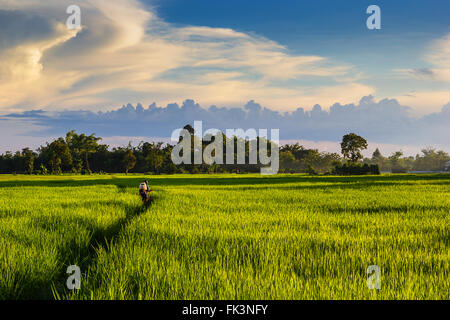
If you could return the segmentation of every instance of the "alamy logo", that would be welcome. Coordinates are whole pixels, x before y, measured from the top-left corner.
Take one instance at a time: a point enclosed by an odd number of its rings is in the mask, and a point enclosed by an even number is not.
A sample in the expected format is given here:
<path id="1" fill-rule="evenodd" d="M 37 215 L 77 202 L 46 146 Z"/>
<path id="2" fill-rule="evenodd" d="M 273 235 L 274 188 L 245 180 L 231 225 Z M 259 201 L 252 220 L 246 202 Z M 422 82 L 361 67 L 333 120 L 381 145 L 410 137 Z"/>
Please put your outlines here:
<path id="1" fill-rule="evenodd" d="M 371 275 L 368 277 L 367 282 L 367 286 L 369 290 L 377 289 L 377 290 L 381 289 L 381 272 L 380 268 L 376 265 L 372 265 L 367 268 L 367 274 Z"/>
<path id="2" fill-rule="evenodd" d="M 69 290 L 80 289 L 81 285 L 81 271 L 79 267 L 75 265 L 72 265 L 67 268 L 66 272 L 67 274 L 71 274 L 68 278 L 66 282 L 67 287 Z"/>
<path id="3" fill-rule="evenodd" d="M 366 13 L 372 15 L 367 18 L 366 25 L 369 30 L 372 30 L 377 29 L 377 30 L 381 29 L 381 10 L 379 6 L 375 5 L 371 5 L 367 8 Z"/>
<path id="4" fill-rule="evenodd" d="M 270 129 L 270 139 L 269 138 L 267 129 L 249 129 L 245 131 L 242 129 L 226 129 L 225 154 L 225 164 L 229 165 L 238 164 L 246 164 L 246 141 L 248 141 L 248 164 L 261 165 L 261 174 L 266 175 L 270 175 L 278 173 L 279 167 L 279 129 Z M 203 135 L 203 126 L 202 121 L 194 121 L 194 133 L 190 132 L 186 129 L 177 129 L 173 131 L 171 138 L 172 142 L 179 142 L 173 149 L 171 156 L 173 163 L 177 165 L 184 164 L 192 164 L 192 150 L 194 154 L 193 159 L 193 163 L 199 165 L 204 162 L 209 165 L 216 164 L 224 164 L 224 140 L 223 133 L 217 129 L 207 129 Z M 210 143 L 205 147 L 203 147 L 205 141 Z M 268 142 L 270 142 L 270 150 L 268 150 Z"/>
<path id="5" fill-rule="evenodd" d="M 69 30 L 80 29 L 81 27 L 81 10 L 79 6 L 75 5 L 71 5 L 67 8 L 66 13 L 71 15 L 67 18 L 66 25 Z"/>

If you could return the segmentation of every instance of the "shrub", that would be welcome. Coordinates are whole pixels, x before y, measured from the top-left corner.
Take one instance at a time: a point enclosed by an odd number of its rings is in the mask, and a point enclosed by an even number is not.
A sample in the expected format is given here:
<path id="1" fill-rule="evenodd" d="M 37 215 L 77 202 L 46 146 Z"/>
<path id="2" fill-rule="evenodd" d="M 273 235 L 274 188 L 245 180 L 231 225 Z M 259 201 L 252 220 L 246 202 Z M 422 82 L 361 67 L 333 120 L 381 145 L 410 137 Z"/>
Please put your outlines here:
<path id="1" fill-rule="evenodd" d="M 47 175 L 48 173 L 48 171 L 46 167 L 42 164 L 41 163 L 40 170 L 41 174 L 43 175 Z"/>
<path id="2" fill-rule="evenodd" d="M 349 162 L 349 163 L 340 164 L 336 164 L 334 168 L 334 173 L 338 175 L 367 175 L 371 174 L 378 175 L 380 174 L 379 166 L 376 164 L 371 165 L 365 164 L 364 165 L 357 163 L 353 163 Z"/>
<path id="3" fill-rule="evenodd" d="M 191 174 L 199 174 L 201 173 L 198 167 L 197 166 L 193 166 L 191 172 Z"/>
<path id="4" fill-rule="evenodd" d="M 306 169 L 306 172 L 310 175 L 317 175 L 317 173 L 313 166 L 309 164 L 308 165 Z"/>

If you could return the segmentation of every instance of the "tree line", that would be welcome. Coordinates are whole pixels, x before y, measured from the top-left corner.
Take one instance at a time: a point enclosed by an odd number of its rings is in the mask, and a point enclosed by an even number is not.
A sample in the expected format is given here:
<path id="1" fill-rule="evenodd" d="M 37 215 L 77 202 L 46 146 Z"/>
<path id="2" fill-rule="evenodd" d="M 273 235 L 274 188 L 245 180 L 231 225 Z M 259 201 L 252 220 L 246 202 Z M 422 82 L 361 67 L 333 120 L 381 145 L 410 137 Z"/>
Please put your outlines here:
<path id="1" fill-rule="evenodd" d="M 171 155 L 174 145 L 157 142 L 142 142 L 135 146 L 130 143 L 126 146 L 111 148 L 107 145 L 100 143 L 102 139 L 94 134 L 88 135 L 74 131 L 70 131 L 66 135 L 47 143 L 34 151 L 27 147 L 14 153 L 8 152 L 0 155 L 0 173 L 35 174 L 60 174 L 65 173 L 80 174 L 103 173 L 141 173 L 164 174 L 187 173 L 203 173 L 260 172 L 261 164 L 248 164 L 251 141 L 245 140 L 245 164 L 211 164 L 186 164 L 176 165 L 172 162 Z M 411 170 L 424 171 L 444 171 L 445 163 L 450 161 L 450 156 L 444 151 L 431 148 L 422 150 L 422 154 L 414 157 L 404 157 L 400 150 L 385 158 L 378 148 L 370 158 L 363 158 L 361 151 L 367 148 L 367 140 L 357 135 L 352 133 L 344 136 L 341 145 L 341 155 L 337 153 L 320 152 L 316 149 L 309 149 L 297 143 L 279 146 L 280 162 L 280 173 L 338 174 L 342 173 L 349 174 L 353 173 L 358 174 L 375 173 L 380 171 L 401 172 L 407 172 Z M 238 141 L 239 137 L 227 137 L 223 134 L 223 143 L 230 139 Z M 185 128 L 193 135 L 193 128 L 188 124 Z M 201 142 L 204 149 L 211 139 Z M 269 150 L 273 142 L 267 141 Z M 235 159 L 238 152 L 235 148 Z"/>

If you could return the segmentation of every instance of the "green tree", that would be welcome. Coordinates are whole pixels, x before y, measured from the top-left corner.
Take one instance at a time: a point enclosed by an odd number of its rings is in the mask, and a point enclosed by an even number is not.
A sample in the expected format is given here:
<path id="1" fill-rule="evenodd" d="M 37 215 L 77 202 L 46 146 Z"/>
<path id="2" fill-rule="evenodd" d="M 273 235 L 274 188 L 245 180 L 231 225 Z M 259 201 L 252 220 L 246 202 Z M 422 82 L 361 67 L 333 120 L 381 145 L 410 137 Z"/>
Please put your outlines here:
<path id="1" fill-rule="evenodd" d="M 61 158 L 59 158 L 56 154 L 52 154 L 51 159 L 50 157 L 49 163 L 52 169 L 52 173 L 55 174 L 60 174 L 62 173 L 61 166 L 61 162 L 62 164 Z"/>
<path id="2" fill-rule="evenodd" d="M 388 158 L 392 174 L 393 173 L 407 173 L 409 169 L 411 169 L 412 165 L 410 161 L 414 159 L 408 158 L 402 158 L 404 152 L 400 151 L 396 151 L 398 152 L 395 152 Z"/>
<path id="3" fill-rule="evenodd" d="M 135 167 L 136 163 L 136 156 L 135 156 L 131 147 L 131 145 L 129 145 L 129 147 L 124 157 L 123 162 L 125 166 L 125 171 L 126 175 L 128 175 L 129 170 L 133 169 Z"/>
<path id="4" fill-rule="evenodd" d="M 40 169 L 40 173 L 43 175 L 47 175 L 48 171 L 46 167 L 42 164 L 41 163 Z"/>
<path id="5" fill-rule="evenodd" d="M 384 157 L 383 156 L 378 148 L 376 148 L 376 149 L 372 155 L 372 163 L 376 164 L 379 166 L 380 170 L 383 166 Z"/>
<path id="6" fill-rule="evenodd" d="M 414 170 L 425 171 L 439 171 L 444 170 L 446 162 L 450 161 L 450 156 L 445 152 L 441 150 L 437 151 L 433 148 L 427 148 L 422 150 L 422 156 L 417 155 L 415 161 L 414 166 Z"/>
<path id="7" fill-rule="evenodd" d="M 297 166 L 297 162 L 294 156 L 291 151 L 284 151 L 280 152 L 280 168 L 286 172 L 289 172 L 294 171 Z"/>
<path id="8" fill-rule="evenodd" d="M 33 173 L 35 157 L 33 152 L 28 148 L 24 148 L 22 151 L 22 157 L 24 158 L 25 166 L 26 169 L 29 174 L 31 174 Z"/>
<path id="9" fill-rule="evenodd" d="M 164 159 L 162 154 L 158 152 L 152 152 L 151 154 L 150 152 L 146 159 L 148 166 L 151 172 L 160 173 L 160 170 L 162 167 Z"/>
<path id="10" fill-rule="evenodd" d="M 352 163 L 356 163 L 359 160 L 363 158 L 361 151 L 367 149 L 368 145 L 367 141 L 362 137 L 353 133 L 349 133 L 351 134 L 344 135 L 341 144 L 341 151 L 343 155 L 344 159 L 349 159 Z"/>
<path id="11" fill-rule="evenodd" d="M 74 130 L 66 133 L 66 142 L 74 156 L 76 160 L 83 158 L 87 172 L 90 173 L 91 169 L 89 163 L 89 155 L 95 153 L 99 147 L 98 142 L 102 139 L 95 136 L 95 134 L 88 135 L 82 134 L 78 135 Z"/>
<path id="12" fill-rule="evenodd" d="M 280 149 L 280 153 L 285 151 L 289 151 L 295 158 L 295 159 L 299 160 L 306 156 L 307 155 L 309 150 L 302 146 L 297 143 L 296 143 L 292 145 L 287 144 L 282 146 Z"/>
<path id="13" fill-rule="evenodd" d="M 39 150 L 43 157 L 45 162 L 47 162 L 51 169 L 53 174 L 57 174 L 62 172 L 61 165 L 65 168 L 69 168 L 72 164 L 72 156 L 70 150 L 68 146 L 65 142 L 63 138 L 59 138 L 46 146 L 39 149 Z"/>

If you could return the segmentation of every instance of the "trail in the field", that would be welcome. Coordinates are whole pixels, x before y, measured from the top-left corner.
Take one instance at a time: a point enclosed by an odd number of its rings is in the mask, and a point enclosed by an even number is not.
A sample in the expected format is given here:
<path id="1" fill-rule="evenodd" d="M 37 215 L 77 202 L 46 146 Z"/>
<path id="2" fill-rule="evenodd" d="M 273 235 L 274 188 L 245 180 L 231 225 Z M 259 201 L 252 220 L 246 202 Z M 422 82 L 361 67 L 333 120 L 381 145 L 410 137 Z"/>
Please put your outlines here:
<path id="1" fill-rule="evenodd" d="M 124 204 L 126 214 L 124 218 L 119 219 L 118 221 L 107 228 L 102 230 L 98 230 L 94 232 L 88 245 L 87 250 L 83 250 L 83 248 L 69 248 L 69 250 L 77 250 L 86 252 L 85 256 L 79 258 L 82 262 L 79 266 L 83 273 L 86 274 L 95 266 L 99 249 L 103 248 L 105 251 L 109 251 L 111 244 L 115 241 L 131 222 L 134 219 L 148 211 L 152 205 L 153 201 L 151 201 L 148 206 L 142 205 L 141 202 L 135 205 Z M 61 286 L 57 289 L 54 285 L 53 290 L 57 291 L 54 294 L 55 298 L 59 298 L 67 294 L 66 288 Z M 126 186 L 122 185 L 117 185 L 118 193 L 127 193 Z M 66 273 L 62 273 L 59 278 L 62 280 L 57 282 L 63 283 L 62 279 L 68 278 Z"/>

